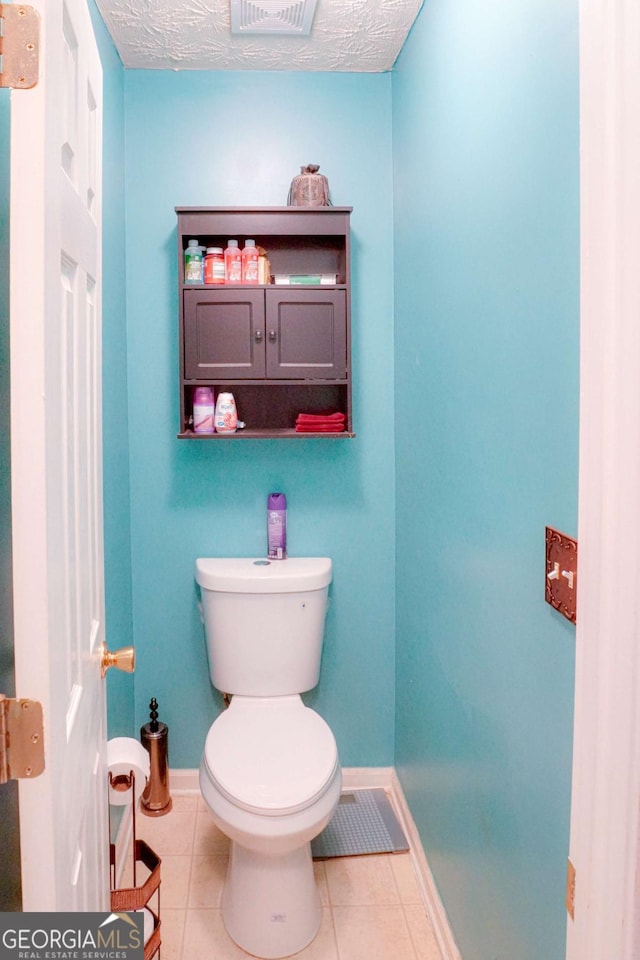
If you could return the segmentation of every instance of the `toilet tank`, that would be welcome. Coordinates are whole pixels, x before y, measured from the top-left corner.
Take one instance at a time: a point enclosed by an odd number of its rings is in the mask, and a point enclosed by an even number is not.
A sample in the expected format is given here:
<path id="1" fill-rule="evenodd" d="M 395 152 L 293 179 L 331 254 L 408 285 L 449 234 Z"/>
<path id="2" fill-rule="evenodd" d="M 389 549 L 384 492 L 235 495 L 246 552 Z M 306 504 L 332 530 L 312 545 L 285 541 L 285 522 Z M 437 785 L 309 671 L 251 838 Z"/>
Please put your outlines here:
<path id="1" fill-rule="evenodd" d="M 196 560 L 196 580 L 199 585 L 211 680 L 216 688 L 225 693 L 259 697 L 290 695 L 312 689 L 318 683 L 329 585 L 332 577 L 332 564 L 329 558 L 289 558 L 285 560 L 203 558 Z"/>

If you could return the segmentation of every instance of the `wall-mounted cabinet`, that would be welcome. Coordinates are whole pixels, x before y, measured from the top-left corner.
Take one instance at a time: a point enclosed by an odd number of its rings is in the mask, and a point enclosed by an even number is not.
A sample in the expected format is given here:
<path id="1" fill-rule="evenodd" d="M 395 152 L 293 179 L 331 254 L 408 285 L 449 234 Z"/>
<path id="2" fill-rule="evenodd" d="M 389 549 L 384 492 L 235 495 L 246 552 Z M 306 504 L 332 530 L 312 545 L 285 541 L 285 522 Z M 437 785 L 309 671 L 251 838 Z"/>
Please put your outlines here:
<path id="1" fill-rule="evenodd" d="M 310 208 L 285 207 L 281 208 L 177 208 L 180 305 L 180 438 L 231 439 L 269 437 L 353 437 L 351 402 L 350 314 L 350 208 L 334 207 Z M 331 280 L 320 284 L 198 285 L 184 283 L 184 252 L 190 239 L 196 238 L 203 247 L 226 247 L 229 238 L 238 238 L 241 248 L 247 238 L 253 238 L 268 257 L 272 277 L 322 276 Z M 193 432 L 193 399 L 196 386 L 212 386 L 216 395 L 221 391 L 234 393 L 239 417 L 247 426 L 233 434 L 197 434 Z M 344 413 L 344 431 L 311 433 L 295 431 L 298 414 Z"/>

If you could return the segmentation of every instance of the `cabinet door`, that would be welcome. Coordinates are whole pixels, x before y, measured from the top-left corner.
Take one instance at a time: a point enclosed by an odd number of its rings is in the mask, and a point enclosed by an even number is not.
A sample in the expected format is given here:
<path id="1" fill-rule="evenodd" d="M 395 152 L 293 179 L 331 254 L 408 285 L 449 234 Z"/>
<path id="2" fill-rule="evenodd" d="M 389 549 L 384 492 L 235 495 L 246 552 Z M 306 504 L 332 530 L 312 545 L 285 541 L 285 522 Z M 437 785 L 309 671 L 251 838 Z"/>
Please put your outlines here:
<path id="1" fill-rule="evenodd" d="M 344 290 L 312 290 L 296 288 L 266 290 L 266 374 L 269 379 L 345 379 L 347 371 L 347 337 L 346 294 Z"/>
<path id="2" fill-rule="evenodd" d="M 264 290 L 234 289 L 184 290 L 184 349 L 185 379 L 199 379 L 204 380 L 221 379 L 262 378 L 265 374 L 264 330 L 265 326 Z"/>

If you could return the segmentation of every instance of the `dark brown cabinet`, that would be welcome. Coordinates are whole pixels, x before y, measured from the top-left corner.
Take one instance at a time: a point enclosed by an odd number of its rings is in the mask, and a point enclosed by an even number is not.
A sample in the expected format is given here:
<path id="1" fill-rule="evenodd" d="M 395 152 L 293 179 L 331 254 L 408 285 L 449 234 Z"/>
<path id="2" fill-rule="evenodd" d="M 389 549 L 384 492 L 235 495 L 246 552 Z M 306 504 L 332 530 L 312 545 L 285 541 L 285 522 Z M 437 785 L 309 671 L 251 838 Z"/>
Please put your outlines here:
<path id="1" fill-rule="evenodd" d="M 346 294 L 343 290 L 283 290 L 279 287 L 275 289 L 184 290 L 185 377 L 189 379 L 233 378 L 240 379 L 263 377 L 278 379 L 343 379 L 347 373 Z"/>
<path id="2" fill-rule="evenodd" d="M 344 413 L 345 431 L 316 434 L 325 437 L 352 437 L 350 360 L 349 219 L 351 208 L 177 208 L 180 291 L 180 438 L 227 439 L 311 436 L 294 431 L 297 414 Z M 332 282 L 320 284 L 202 285 L 184 284 L 184 251 L 190 239 L 197 238 L 202 246 L 226 246 L 230 237 L 238 238 L 241 247 L 248 236 L 267 252 L 272 276 L 328 275 Z M 196 386 L 211 385 L 216 393 L 227 390 L 234 394 L 240 419 L 247 425 L 235 434 L 195 434 L 192 429 L 193 396 Z"/>

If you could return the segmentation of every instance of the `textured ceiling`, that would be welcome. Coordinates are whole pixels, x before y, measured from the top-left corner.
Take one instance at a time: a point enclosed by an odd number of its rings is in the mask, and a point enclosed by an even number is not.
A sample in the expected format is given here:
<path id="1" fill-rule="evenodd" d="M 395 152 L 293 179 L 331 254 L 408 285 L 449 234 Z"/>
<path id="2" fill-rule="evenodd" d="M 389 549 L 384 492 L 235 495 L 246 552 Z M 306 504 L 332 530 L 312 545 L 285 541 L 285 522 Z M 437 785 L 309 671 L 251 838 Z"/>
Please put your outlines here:
<path id="1" fill-rule="evenodd" d="M 424 0 L 318 0 L 311 36 L 306 38 L 274 35 L 231 36 L 229 0 L 97 0 L 97 4 L 125 67 L 154 69 L 273 70 L 380 72 L 391 69 Z"/>

